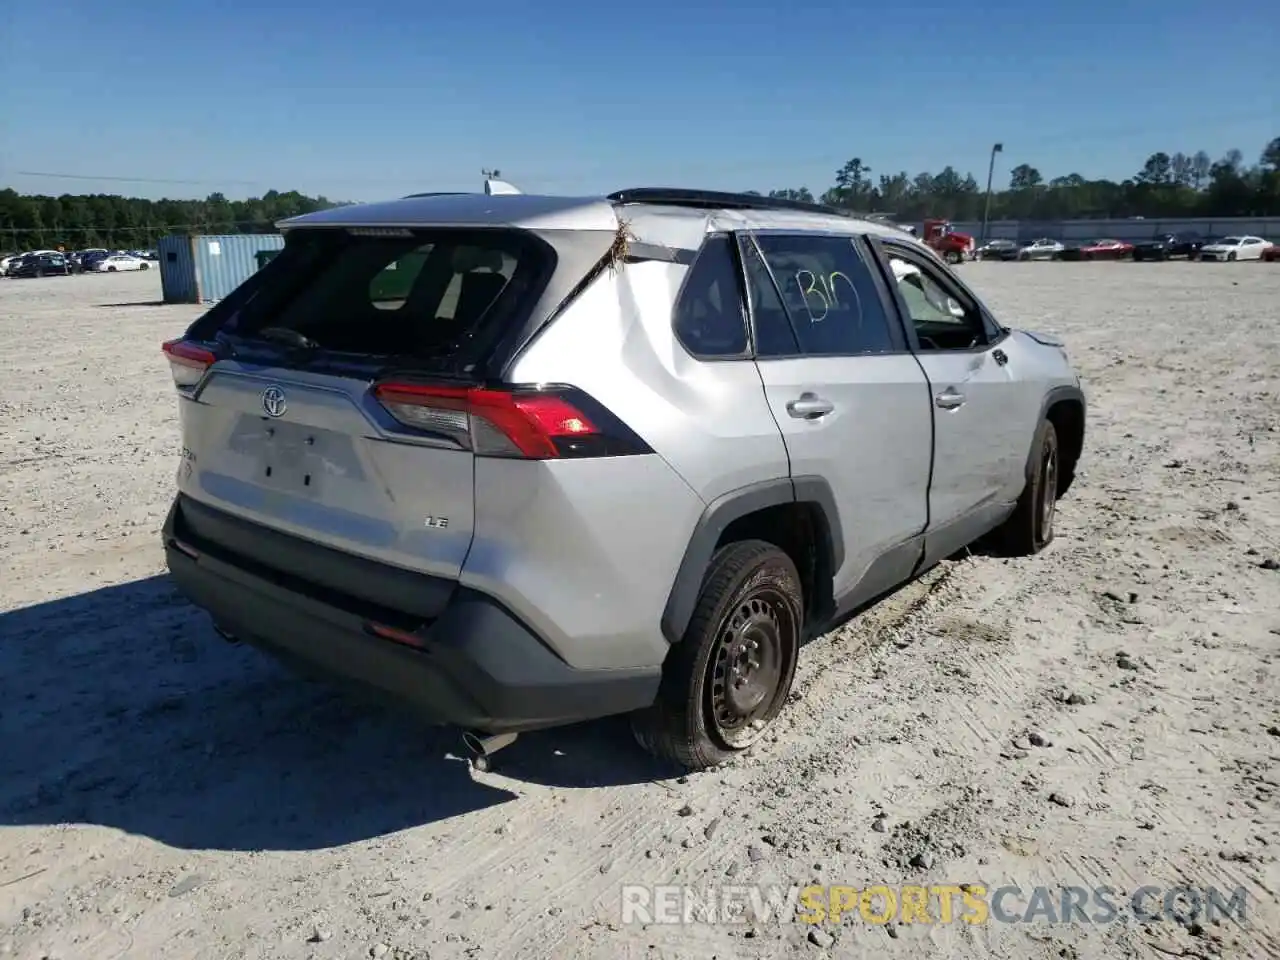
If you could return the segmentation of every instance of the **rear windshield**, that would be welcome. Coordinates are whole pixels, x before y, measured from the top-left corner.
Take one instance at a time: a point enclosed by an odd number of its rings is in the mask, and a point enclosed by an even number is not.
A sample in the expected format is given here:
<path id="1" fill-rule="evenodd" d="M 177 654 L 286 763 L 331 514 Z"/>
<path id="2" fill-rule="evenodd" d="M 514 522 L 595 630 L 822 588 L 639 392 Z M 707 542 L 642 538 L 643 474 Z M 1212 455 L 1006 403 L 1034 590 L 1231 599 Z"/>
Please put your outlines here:
<path id="1" fill-rule="evenodd" d="M 527 234 L 512 230 L 387 231 L 394 235 L 373 235 L 329 228 L 289 234 L 285 249 L 227 301 L 218 324 L 221 332 L 252 340 L 281 330 L 302 336 L 320 350 L 371 355 L 428 357 L 454 354 L 485 332 L 506 327 L 537 298 L 555 261 L 552 249 Z"/>

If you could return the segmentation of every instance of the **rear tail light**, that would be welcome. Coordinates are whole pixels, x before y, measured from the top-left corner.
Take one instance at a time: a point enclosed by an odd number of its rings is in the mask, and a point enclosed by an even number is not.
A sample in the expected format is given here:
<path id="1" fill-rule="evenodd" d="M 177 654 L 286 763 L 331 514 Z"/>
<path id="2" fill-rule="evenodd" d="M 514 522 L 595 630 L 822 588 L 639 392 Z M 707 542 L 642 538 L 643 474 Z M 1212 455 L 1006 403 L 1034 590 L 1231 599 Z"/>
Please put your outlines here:
<path id="1" fill-rule="evenodd" d="M 568 387 L 504 388 L 445 386 L 400 382 L 384 382 L 374 386 L 374 397 L 400 424 L 423 431 L 448 436 L 478 455 L 530 459 L 551 459 L 625 455 L 650 452 L 650 448 L 621 421 L 583 392 Z"/>
<path id="2" fill-rule="evenodd" d="M 162 348 L 169 362 L 175 384 L 180 388 L 189 388 L 195 386 L 200 380 L 209 366 L 213 364 L 217 358 L 212 352 L 189 341 L 177 339 L 163 343 Z"/>

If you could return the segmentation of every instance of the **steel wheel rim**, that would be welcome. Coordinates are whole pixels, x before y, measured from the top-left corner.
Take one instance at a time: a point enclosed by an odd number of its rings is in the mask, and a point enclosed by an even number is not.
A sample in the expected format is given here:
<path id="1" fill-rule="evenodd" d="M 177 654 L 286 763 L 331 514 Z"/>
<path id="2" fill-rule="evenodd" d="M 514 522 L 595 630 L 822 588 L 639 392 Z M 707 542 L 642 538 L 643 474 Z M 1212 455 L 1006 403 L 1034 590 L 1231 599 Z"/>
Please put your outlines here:
<path id="1" fill-rule="evenodd" d="M 1052 530 L 1056 501 L 1057 471 L 1057 450 L 1052 446 L 1047 446 L 1042 458 L 1041 521 L 1041 536 L 1046 539 Z"/>
<path id="2" fill-rule="evenodd" d="M 774 590 L 761 589 L 741 599 L 727 612 L 720 625 L 710 660 L 707 697 L 710 721 L 717 736 L 729 749 L 742 749 L 754 742 L 765 730 L 778 701 L 791 654 L 786 649 L 786 635 L 794 633 L 794 623 L 785 599 Z"/>

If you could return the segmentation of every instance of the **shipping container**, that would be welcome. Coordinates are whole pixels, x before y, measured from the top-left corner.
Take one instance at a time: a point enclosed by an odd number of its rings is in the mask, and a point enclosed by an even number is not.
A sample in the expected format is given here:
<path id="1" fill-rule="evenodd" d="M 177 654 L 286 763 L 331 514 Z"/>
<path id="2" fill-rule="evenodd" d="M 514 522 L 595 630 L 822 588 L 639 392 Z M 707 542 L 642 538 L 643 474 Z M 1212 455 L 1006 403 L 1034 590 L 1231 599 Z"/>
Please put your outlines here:
<path id="1" fill-rule="evenodd" d="M 166 303 L 209 303 L 225 298 L 285 245 L 281 234 L 240 234 L 236 235 L 173 235 L 162 238 L 158 245 L 163 296 Z"/>

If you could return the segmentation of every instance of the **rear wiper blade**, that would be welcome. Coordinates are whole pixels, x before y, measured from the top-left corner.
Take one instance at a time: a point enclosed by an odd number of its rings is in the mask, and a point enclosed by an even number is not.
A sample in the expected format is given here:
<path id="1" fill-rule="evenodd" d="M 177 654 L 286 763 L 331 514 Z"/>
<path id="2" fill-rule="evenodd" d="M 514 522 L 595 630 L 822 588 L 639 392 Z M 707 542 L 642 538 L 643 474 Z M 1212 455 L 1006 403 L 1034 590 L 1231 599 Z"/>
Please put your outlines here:
<path id="1" fill-rule="evenodd" d="M 273 326 L 262 329 L 256 334 L 261 339 L 305 349 L 314 349 L 320 346 L 318 342 L 293 329 Z"/>

